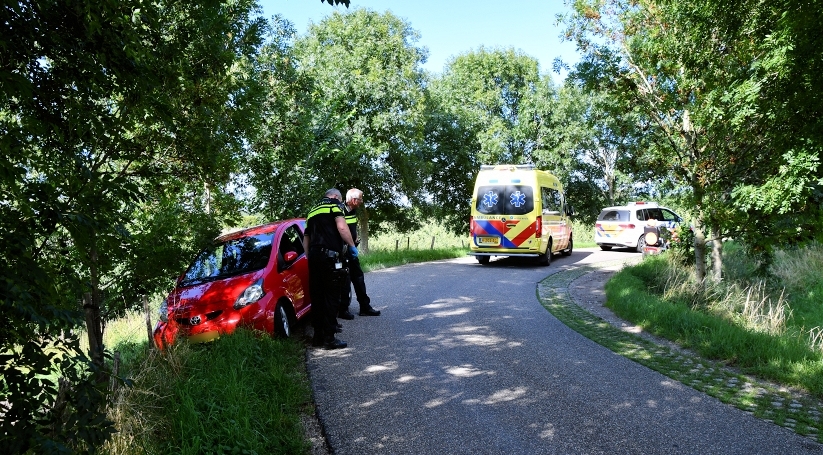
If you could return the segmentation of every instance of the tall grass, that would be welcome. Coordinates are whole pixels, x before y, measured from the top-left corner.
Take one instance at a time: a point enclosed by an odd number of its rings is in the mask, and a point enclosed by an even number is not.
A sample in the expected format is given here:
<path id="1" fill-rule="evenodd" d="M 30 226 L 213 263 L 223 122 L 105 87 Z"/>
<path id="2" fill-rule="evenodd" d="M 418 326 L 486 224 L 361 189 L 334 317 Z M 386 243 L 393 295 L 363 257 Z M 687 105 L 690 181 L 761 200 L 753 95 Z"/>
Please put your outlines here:
<path id="1" fill-rule="evenodd" d="M 823 327 L 823 278 L 823 245 L 816 243 L 804 248 L 780 251 L 776 254 L 770 269 L 771 274 L 775 277 L 777 284 L 785 289 L 787 295 L 791 296 L 794 324 L 806 328 Z"/>
<path id="2" fill-rule="evenodd" d="M 300 417 L 311 406 L 311 395 L 303 361 L 303 344 L 294 340 L 276 340 L 267 335 L 241 329 L 212 343 L 194 345 L 178 344 L 163 355 L 151 351 L 130 364 L 134 387 L 119 389 L 109 415 L 116 422 L 119 432 L 103 447 L 106 453 L 129 454 L 183 454 L 228 453 L 293 454 L 308 453 L 310 447 L 304 436 Z"/>
<path id="3" fill-rule="evenodd" d="M 590 224 L 586 224 L 578 220 L 572 220 L 574 243 L 576 247 L 589 247 L 596 246 L 594 239 L 594 226 Z"/>
<path id="4" fill-rule="evenodd" d="M 804 261 L 818 261 L 822 250 L 819 244 L 779 254 L 772 265 L 770 277 L 765 278 L 755 275 L 756 265 L 730 243 L 730 253 L 723 262 L 727 278 L 720 282 L 695 282 L 692 274 L 671 256 L 650 256 L 640 264 L 621 270 L 606 286 L 608 305 L 620 316 L 634 322 L 650 332 L 663 336 L 710 358 L 724 361 L 749 373 L 785 384 L 804 388 L 819 397 L 823 397 L 823 317 L 819 302 L 819 268 L 815 265 L 801 266 Z"/>

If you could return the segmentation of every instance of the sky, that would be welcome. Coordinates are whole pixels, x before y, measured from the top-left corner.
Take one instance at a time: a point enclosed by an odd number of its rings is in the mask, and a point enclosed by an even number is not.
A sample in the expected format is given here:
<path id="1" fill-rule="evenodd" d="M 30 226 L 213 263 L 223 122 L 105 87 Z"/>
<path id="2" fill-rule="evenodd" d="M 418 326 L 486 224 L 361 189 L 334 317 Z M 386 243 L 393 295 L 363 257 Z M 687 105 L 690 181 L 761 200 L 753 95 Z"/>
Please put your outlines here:
<path id="1" fill-rule="evenodd" d="M 433 73 L 442 73 L 446 62 L 451 58 L 483 46 L 488 49 L 501 48 L 512 48 L 537 59 L 541 73 L 550 73 L 553 80 L 557 82 L 565 78 L 565 73 L 557 74 L 552 69 L 554 59 L 559 57 L 569 64 L 575 64 L 579 59 L 572 42 L 561 42 L 560 36 L 562 27 L 555 25 L 555 14 L 569 11 L 562 0 L 351 0 L 349 9 L 364 8 L 382 13 L 388 11 L 409 23 L 420 35 L 418 45 L 429 49 L 429 59 L 422 67 Z M 332 6 L 320 0 L 259 0 L 266 18 L 279 14 L 294 24 L 299 34 L 304 36 L 310 23 L 318 23 L 336 9 L 342 12 L 348 11 L 345 6 Z"/>

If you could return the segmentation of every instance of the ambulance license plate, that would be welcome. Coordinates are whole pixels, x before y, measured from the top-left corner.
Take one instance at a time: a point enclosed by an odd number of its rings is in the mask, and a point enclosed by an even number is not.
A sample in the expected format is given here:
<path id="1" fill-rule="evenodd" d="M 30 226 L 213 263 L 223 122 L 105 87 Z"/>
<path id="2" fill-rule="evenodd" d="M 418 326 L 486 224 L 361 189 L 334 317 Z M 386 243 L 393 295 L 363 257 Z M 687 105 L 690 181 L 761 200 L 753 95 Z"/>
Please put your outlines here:
<path id="1" fill-rule="evenodd" d="M 499 243 L 499 238 L 495 236 L 486 236 L 482 237 L 478 237 L 476 238 L 477 242 L 477 244 L 482 245 L 498 245 Z"/>

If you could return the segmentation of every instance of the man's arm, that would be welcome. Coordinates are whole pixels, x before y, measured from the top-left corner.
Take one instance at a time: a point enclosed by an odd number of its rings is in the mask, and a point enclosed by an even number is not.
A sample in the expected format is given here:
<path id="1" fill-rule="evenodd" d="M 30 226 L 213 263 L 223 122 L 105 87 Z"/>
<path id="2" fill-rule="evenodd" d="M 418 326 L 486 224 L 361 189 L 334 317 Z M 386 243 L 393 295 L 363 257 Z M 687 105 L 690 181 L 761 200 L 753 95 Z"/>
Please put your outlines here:
<path id="1" fill-rule="evenodd" d="M 355 246 L 350 230 L 344 216 L 339 216 L 335 218 L 337 228 L 345 244 L 352 247 Z"/>
<path id="2" fill-rule="evenodd" d="M 309 253 L 310 237 L 308 234 L 304 234 L 302 244 L 303 242 L 304 251 L 307 257 Z"/>

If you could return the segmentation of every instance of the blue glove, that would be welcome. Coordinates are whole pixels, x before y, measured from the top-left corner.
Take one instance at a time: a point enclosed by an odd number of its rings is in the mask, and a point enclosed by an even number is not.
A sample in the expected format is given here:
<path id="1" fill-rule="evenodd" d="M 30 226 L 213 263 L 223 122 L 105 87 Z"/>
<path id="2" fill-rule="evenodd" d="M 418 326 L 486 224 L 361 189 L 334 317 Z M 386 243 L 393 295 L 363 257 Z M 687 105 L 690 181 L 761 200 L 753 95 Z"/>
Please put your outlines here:
<path id="1" fill-rule="evenodd" d="M 350 246 L 349 245 L 348 250 L 350 254 L 353 258 L 357 258 L 359 254 L 358 250 L 357 250 L 356 246 Z"/>

